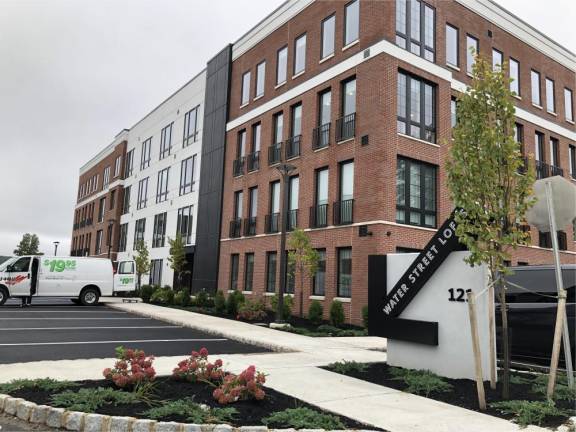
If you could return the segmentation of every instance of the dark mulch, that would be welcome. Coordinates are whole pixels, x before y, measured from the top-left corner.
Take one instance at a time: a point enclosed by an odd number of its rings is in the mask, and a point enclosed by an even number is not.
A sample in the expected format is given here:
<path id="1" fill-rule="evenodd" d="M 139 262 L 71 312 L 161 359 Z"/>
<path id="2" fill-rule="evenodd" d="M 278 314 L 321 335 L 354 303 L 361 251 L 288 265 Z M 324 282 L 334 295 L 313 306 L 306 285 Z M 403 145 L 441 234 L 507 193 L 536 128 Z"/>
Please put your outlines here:
<path id="1" fill-rule="evenodd" d="M 476 384 L 474 381 L 465 379 L 455 379 L 443 378 L 454 387 L 451 393 L 433 393 L 428 396 L 432 399 L 479 412 Z M 395 380 L 389 371 L 391 367 L 384 363 L 370 363 L 364 372 L 351 372 L 346 375 L 377 384 L 403 391 L 407 388 L 402 380 Z M 544 401 L 542 396 L 531 391 L 531 384 L 510 384 L 510 400 Z M 502 384 L 499 380 L 496 390 L 492 390 L 486 382 L 485 389 L 487 405 L 494 402 L 502 401 Z M 560 416 L 546 418 L 542 426 L 549 427 L 558 427 L 567 421 L 567 417 Z M 494 408 L 489 407 L 483 413 L 510 420 L 513 416 L 502 413 Z M 556 406 L 565 409 L 571 409 L 576 416 L 576 410 L 573 402 L 565 401 L 557 401 Z M 530 374 L 524 374 L 520 376 L 530 379 L 535 377 Z M 326 370 L 332 370 L 327 366 Z"/>
<path id="2" fill-rule="evenodd" d="M 239 426 L 245 426 L 262 425 L 262 419 L 277 411 L 298 407 L 307 407 L 320 411 L 320 409 L 269 388 L 265 388 L 266 398 L 262 401 L 240 401 L 226 406 L 236 408 L 239 414 L 233 424 Z M 205 404 L 215 408 L 224 406 L 218 404 L 212 396 L 213 387 L 203 383 L 191 383 L 174 380 L 168 377 L 162 377 L 155 380 L 155 393 L 154 397 L 158 402 L 182 399 L 188 397 L 193 397 L 195 402 Z M 100 414 L 146 418 L 141 414 L 151 407 L 143 403 L 123 405 L 106 405 L 95 411 Z M 22 398 L 40 404 L 50 405 L 51 399 L 50 392 L 34 389 L 24 389 L 13 392 L 12 396 Z M 350 429 L 362 429 L 381 430 L 355 421 L 342 416 L 338 416 L 343 423 Z M 109 381 L 102 380 L 96 381 L 88 380 L 79 382 L 81 388 L 114 387 Z M 161 420 L 187 423 L 186 417 L 178 416 L 170 416 Z"/>

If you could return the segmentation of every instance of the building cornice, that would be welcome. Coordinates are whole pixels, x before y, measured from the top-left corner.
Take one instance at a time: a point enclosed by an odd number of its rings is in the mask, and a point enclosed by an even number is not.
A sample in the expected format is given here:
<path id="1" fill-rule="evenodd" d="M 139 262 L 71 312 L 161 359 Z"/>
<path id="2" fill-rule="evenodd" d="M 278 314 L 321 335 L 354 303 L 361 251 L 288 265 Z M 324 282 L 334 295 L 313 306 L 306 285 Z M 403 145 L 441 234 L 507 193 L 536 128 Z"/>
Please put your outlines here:
<path id="1" fill-rule="evenodd" d="M 129 133 L 129 129 L 124 129 L 119 133 L 118 133 L 112 142 L 92 158 L 80 168 L 79 172 L 80 176 L 98 164 L 102 160 L 109 155 L 115 150 L 116 146 L 124 141 L 128 142 Z"/>

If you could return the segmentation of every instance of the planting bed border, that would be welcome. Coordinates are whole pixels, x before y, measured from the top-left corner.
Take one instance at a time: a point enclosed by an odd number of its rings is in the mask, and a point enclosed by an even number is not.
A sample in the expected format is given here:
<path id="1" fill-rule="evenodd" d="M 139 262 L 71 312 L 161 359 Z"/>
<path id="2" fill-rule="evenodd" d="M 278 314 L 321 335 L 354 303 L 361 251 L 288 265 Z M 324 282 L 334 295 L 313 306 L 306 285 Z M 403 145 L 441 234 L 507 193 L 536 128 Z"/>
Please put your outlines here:
<path id="1" fill-rule="evenodd" d="M 16 398 L 0 393 L 0 412 L 17 418 L 26 422 L 38 425 L 45 425 L 52 428 L 59 428 L 75 432 L 296 432 L 296 429 L 271 429 L 266 426 L 249 426 L 235 427 L 225 424 L 192 424 L 172 422 L 162 422 L 153 420 L 122 416 L 112 416 L 71 411 L 46 405 L 38 405 L 20 398 Z M 299 429 L 300 432 L 312 431 L 317 432 L 324 432 L 324 429 Z M 369 432 L 369 430 L 354 430 L 348 429 L 340 432 L 356 431 L 361 432 Z"/>

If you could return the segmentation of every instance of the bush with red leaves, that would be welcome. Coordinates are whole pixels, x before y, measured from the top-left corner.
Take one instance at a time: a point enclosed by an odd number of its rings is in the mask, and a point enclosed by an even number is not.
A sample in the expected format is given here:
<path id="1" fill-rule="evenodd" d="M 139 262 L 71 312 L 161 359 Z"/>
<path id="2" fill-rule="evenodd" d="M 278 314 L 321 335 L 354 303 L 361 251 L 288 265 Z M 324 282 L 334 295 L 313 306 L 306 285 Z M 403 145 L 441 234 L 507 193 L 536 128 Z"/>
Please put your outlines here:
<path id="1" fill-rule="evenodd" d="M 121 388 L 130 387 L 141 383 L 150 382 L 154 380 L 156 373 L 153 364 L 154 357 L 146 355 L 144 351 L 140 350 L 126 349 L 119 347 L 116 350 L 116 361 L 113 368 L 108 368 L 104 369 L 103 374 L 105 378 L 111 380 L 116 386 Z"/>
<path id="2" fill-rule="evenodd" d="M 229 374 L 225 376 L 222 383 L 213 393 L 213 397 L 221 404 L 229 404 L 241 400 L 251 400 L 249 399 L 262 400 L 266 397 L 262 386 L 265 382 L 265 375 L 261 372 L 257 372 L 254 366 L 250 366 L 239 375 Z"/>
<path id="3" fill-rule="evenodd" d="M 174 369 L 172 374 L 174 378 L 184 380 L 191 382 L 196 382 L 200 381 L 216 383 L 221 383 L 224 376 L 224 372 L 222 368 L 223 363 L 221 359 L 217 359 L 213 364 L 208 361 L 208 350 L 205 348 L 201 348 L 199 352 L 193 351 L 192 352 L 190 357 L 179 362 L 177 367 Z"/>

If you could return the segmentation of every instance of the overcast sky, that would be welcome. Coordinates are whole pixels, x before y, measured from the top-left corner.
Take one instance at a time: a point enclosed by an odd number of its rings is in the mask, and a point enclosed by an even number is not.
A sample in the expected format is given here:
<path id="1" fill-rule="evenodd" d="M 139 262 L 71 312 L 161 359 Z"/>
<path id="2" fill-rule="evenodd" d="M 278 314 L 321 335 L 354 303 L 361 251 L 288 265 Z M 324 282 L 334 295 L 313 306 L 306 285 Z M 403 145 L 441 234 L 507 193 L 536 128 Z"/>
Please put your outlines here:
<path id="1" fill-rule="evenodd" d="M 205 67 L 206 61 L 227 44 L 234 41 L 279 5 L 281 0 L 0 0 L 0 255 L 10 255 L 24 232 L 33 232 L 39 234 L 42 252 L 53 253 L 53 241 L 59 240 L 62 253 L 69 253 L 73 211 L 76 199 L 79 167 L 109 143 L 121 129 L 130 127 L 165 98 Z M 500 0 L 500 4 L 575 53 L 576 39 L 573 34 L 576 12 L 574 0 Z"/>

